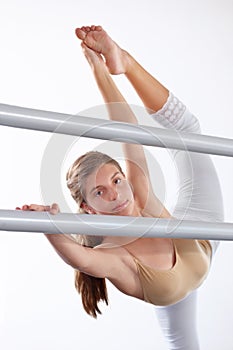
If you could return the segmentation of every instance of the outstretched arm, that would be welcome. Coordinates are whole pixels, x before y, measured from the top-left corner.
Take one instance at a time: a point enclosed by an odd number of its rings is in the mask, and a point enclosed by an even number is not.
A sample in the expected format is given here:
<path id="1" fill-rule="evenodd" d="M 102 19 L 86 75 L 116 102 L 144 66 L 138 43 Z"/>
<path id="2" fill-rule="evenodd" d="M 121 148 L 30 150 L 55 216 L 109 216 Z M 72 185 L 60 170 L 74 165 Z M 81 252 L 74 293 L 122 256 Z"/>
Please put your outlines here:
<path id="1" fill-rule="evenodd" d="M 149 172 L 143 147 L 140 145 L 130 144 L 123 144 L 123 148 L 126 164 L 127 177 L 133 187 L 135 198 L 138 202 L 140 207 L 144 209 L 147 214 L 152 214 L 151 209 L 153 206 L 153 215 L 164 217 L 170 216 L 169 213 L 153 192 L 153 189 L 151 184 Z M 90 49 L 82 42 L 84 53 L 92 69 L 96 82 L 106 104 L 109 114 L 109 118 L 112 120 L 136 124 L 138 123 L 134 114 L 112 79 L 110 75 L 107 67 L 101 55 Z"/>
<path id="2" fill-rule="evenodd" d="M 80 245 L 76 242 L 69 238 L 63 234 L 45 234 L 46 237 L 52 245 L 59 256 L 69 265 L 75 269 L 86 273 L 96 277 L 110 277 L 116 265 L 116 258 L 109 249 L 94 249 Z M 54 215 L 60 211 L 58 205 L 54 204 L 51 206 L 46 206 L 34 204 L 29 205 L 25 205 L 21 208 L 17 207 L 16 209 L 20 210 L 31 211 L 45 211 L 49 212 Z"/>

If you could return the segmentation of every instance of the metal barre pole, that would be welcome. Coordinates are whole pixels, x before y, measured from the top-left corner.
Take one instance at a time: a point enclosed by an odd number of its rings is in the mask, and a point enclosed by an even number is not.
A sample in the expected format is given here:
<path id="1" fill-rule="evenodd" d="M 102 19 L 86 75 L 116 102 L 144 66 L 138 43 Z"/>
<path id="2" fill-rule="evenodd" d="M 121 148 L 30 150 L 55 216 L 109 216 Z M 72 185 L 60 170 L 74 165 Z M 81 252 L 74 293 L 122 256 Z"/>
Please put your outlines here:
<path id="1" fill-rule="evenodd" d="M 159 237 L 199 239 L 218 240 L 233 240 L 233 223 L 224 223 L 186 220 L 182 221 L 177 219 L 166 219 L 120 216 L 94 215 L 80 214 L 60 213 L 56 215 L 52 215 L 46 212 L 32 212 L 12 210 L 0 210 L 0 231 L 38 232 L 62 234 L 62 233 L 71 234 L 78 233 L 100 236 L 119 236 L 142 237 Z"/>
<path id="2" fill-rule="evenodd" d="M 72 135 L 93 138 L 97 139 L 112 140 L 119 142 L 133 143 L 137 143 L 149 146 L 164 147 L 174 149 L 188 150 L 194 152 L 204 153 L 227 156 L 233 156 L 233 140 L 219 137 L 189 133 L 179 133 L 171 129 L 167 130 L 159 128 L 105 120 L 103 119 L 86 117 L 78 115 L 72 115 L 14 106 L 4 104 L 0 104 L 0 125 L 55 133 Z"/>

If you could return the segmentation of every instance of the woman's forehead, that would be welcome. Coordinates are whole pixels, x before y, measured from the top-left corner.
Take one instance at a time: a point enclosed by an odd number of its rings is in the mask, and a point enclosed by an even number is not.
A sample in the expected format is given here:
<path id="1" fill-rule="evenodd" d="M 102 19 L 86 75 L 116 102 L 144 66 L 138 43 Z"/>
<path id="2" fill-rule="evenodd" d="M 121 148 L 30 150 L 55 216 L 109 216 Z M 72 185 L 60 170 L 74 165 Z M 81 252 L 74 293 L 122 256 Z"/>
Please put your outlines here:
<path id="1" fill-rule="evenodd" d="M 86 186 L 95 184 L 93 185 L 97 186 L 102 184 L 100 183 L 105 180 L 113 177 L 117 174 L 121 172 L 119 170 L 115 165 L 111 163 L 107 163 L 102 165 L 91 174 L 87 177 L 86 182 Z"/>

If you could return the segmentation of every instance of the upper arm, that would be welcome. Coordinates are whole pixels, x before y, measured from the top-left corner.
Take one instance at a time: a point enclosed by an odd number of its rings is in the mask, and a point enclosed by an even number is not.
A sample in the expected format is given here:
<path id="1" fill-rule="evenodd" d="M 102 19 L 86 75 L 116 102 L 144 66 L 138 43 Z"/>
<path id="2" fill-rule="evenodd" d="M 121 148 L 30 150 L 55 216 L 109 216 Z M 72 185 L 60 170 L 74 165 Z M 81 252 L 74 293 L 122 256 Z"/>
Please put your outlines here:
<path id="1" fill-rule="evenodd" d="M 116 255 L 112 253 L 110 249 L 95 249 L 83 246 L 65 236 L 61 234 L 46 234 L 47 239 L 48 239 L 60 257 L 68 264 L 74 268 L 81 271 L 94 276 L 99 277 L 109 277 L 109 274 L 114 272 L 117 265 L 117 261 L 121 261 Z"/>
<path id="2" fill-rule="evenodd" d="M 150 179 L 149 171 L 144 151 L 143 146 L 139 145 L 129 144 L 123 144 L 123 150 L 125 158 L 126 168 L 126 172 L 127 178 L 131 184 L 133 188 L 134 192 L 136 196 L 141 196 L 143 187 L 143 191 L 147 196 L 148 192 L 153 191 Z"/>
<path id="3" fill-rule="evenodd" d="M 128 180 L 132 186 L 135 199 L 140 207 L 148 214 L 152 216 L 165 217 L 169 216 L 170 214 L 155 194 L 153 188 L 150 177 L 149 169 L 143 147 L 142 145 L 135 144 L 124 144 L 123 147 L 126 165 L 126 175 Z"/>
<path id="4" fill-rule="evenodd" d="M 105 248 L 101 248 L 95 249 L 87 247 L 83 247 L 86 252 L 86 256 L 85 261 L 81 262 L 76 268 L 80 271 L 96 277 L 103 278 L 110 278 L 116 275 L 116 271 L 119 270 L 119 265 L 121 265 L 121 260 L 118 255 L 114 254 L 111 249 Z"/>

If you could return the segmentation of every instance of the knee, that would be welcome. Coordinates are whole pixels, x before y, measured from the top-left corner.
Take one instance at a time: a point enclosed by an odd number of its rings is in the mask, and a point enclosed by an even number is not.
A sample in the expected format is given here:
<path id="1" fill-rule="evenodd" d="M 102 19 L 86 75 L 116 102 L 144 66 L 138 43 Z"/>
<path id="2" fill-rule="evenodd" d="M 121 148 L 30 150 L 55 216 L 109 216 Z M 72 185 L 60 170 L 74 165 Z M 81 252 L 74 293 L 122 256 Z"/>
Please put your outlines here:
<path id="1" fill-rule="evenodd" d="M 183 132 L 194 133 L 201 133 L 201 130 L 200 123 L 197 117 L 192 114 L 186 109 L 182 117 L 179 121 L 178 123 L 180 124 L 178 128 L 179 130 Z"/>

